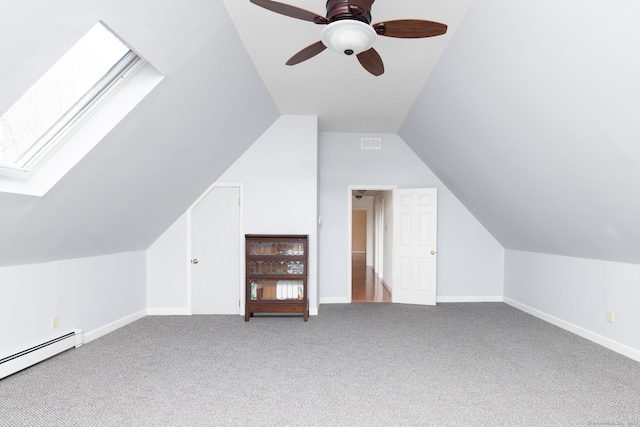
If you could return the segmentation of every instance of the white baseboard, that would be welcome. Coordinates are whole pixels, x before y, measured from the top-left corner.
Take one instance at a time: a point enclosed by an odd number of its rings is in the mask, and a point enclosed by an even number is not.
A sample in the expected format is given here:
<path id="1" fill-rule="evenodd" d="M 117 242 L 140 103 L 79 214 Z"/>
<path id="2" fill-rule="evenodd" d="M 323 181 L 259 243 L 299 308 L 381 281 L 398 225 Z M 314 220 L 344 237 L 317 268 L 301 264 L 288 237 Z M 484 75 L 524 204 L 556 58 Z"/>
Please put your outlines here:
<path id="1" fill-rule="evenodd" d="M 437 303 L 456 303 L 479 302 L 503 302 L 503 296 L 439 296 L 435 299 Z"/>
<path id="2" fill-rule="evenodd" d="M 158 316 L 181 315 L 192 315 L 191 311 L 187 308 L 183 307 L 161 307 L 157 308 L 147 308 L 147 315 L 154 316 L 158 315 Z"/>
<path id="3" fill-rule="evenodd" d="M 464 302 L 503 302 L 503 296 L 440 296 L 435 300 L 439 303 Z M 351 302 L 345 297 L 330 297 L 326 298 L 320 298 L 320 304 L 346 304 Z"/>
<path id="4" fill-rule="evenodd" d="M 603 336 L 561 319 L 506 297 L 504 297 L 504 302 L 520 310 L 550 323 L 577 335 L 634 360 L 640 362 L 640 351 Z"/>
<path id="5" fill-rule="evenodd" d="M 92 331 L 88 332 L 83 335 L 83 342 L 87 343 L 101 337 L 122 327 L 126 325 L 142 318 L 147 315 L 147 310 L 145 309 L 122 318 Z"/>

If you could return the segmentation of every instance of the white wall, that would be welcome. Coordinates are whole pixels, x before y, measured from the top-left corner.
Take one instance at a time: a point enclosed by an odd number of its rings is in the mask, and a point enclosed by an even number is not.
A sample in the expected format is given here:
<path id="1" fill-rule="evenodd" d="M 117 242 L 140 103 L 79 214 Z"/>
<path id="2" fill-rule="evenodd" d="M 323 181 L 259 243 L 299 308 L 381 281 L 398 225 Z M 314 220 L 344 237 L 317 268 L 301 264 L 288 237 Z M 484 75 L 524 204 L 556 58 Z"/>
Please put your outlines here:
<path id="1" fill-rule="evenodd" d="M 318 209 L 317 197 L 318 179 L 318 132 L 316 116 L 282 116 L 217 180 L 221 183 L 230 182 L 243 184 L 244 200 L 243 212 L 244 218 L 244 234 L 309 234 L 309 255 L 308 287 L 310 314 L 317 314 L 317 231 Z"/>
<path id="2" fill-rule="evenodd" d="M 221 184 L 228 183 L 241 184 L 243 189 L 243 229 L 245 234 L 309 234 L 309 283 L 310 313 L 317 314 L 317 185 L 317 118 L 313 116 L 282 116 L 241 156 L 224 172 L 216 182 Z M 188 227 L 186 213 L 164 233 L 148 250 L 148 272 L 149 282 L 147 295 L 151 314 L 190 314 L 188 270 Z"/>
<path id="3" fill-rule="evenodd" d="M 640 265 L 507 250 L 505 257 L 505 279 L 504 294 L 506 302 L 584 337 L 599 343 L 640 361 L 640 334 L 637 329 L 640 324 Z M 614 312 L 614 323 L 607 323 L 607 312 Z"/>
<path id="4" fill-rule="evenodd" d="M 0 357 L 22 350 L 76 329 L 84 331 L 86 341 L 94 339 L 146 314 L 146 302 L 145 251 L 120 254 L 0 268 L 0 289 L 2 296 L 0 300 Z M 51 316 L 58 316 L 59 324 L 57 329 L 51 329 Z"/>
<path id="5" fill-rule="evenodd" d="M 165 233 L 152 244 L 147 251 L 147 305 L 149 314 L 189 314 L 188 287 L 189 259 L 187 214 L 185 212 Z"/>
<path id="6" fill-rule="evenodd" d="M 347 302 L 349 289 L 348 276 L 348 185 L 395 185 L 399 187 L 438 187 L 438 236 L 437 295 L 439 301 L 500 300 L 502 296 L 504 249 L 451 193 L 397 135 L 389 134 L 380 135 L 333 133 L 320 133 L 320 211 L 321 217 L 319 263 L 322 269 L 319 286 L 321 302 Z M 360 150 L 360 138 L 372 136 L 382 138 L 382 150 Z M 388 214 L 384 219 L 390 226 L 392 219 Z M 390 278 L 391 271 L 385 269 L 384 276 Z M 385 206 L 390 205 L 389 201 L 385 200 Z"/>

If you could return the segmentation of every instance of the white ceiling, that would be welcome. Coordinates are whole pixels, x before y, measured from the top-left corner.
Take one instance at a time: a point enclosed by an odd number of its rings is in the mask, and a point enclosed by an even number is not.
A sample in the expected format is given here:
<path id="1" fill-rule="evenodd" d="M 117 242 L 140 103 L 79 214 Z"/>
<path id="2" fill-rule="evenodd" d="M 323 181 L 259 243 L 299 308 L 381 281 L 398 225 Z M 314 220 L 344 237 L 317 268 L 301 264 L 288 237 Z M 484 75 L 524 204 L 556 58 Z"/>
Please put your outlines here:
<path id="1" fill-rule="evenodd" d="M 445 35 L 423 39 L 401 39 L 386 37 L 377 37 L 374 46 L 384 61 L 385 73 L 375 78 L 363 69 L 355 57 L 346 57 L 328 50 L 309 60 L 294 66 L 288 66 L 284 63 L 301 49 L 320 40 L 320 33 L 324 26 L 278 14 L 252 4 L 249 0 L 224 0 L 226 6 L 245 46 L 265 84 L 282 114 L 313 114 L 319 117 L 320 131 L 396 133 L 415 99 L 471 4 L 473 0 L 377 0 L 372 7 L 372 23 L 388 20 L 413 18 L 441 22 L 449 26 Z M 288 0 L 284 2 L 322 15 L 326 15 L 325 0 Z"/>

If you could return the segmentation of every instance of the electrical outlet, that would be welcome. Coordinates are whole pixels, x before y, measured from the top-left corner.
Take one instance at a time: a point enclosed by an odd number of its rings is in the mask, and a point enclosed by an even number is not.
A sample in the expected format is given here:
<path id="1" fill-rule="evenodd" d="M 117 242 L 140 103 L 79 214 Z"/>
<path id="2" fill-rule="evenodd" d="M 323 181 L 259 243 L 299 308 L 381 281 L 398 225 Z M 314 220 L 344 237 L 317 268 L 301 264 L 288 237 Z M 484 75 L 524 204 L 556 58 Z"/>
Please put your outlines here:
<path id="1" fill-rule="evenodd" d="M 58 327 L 58 316 L 53 316 L 51 319 L 51 328 L 54 329 Z"/>
<path id="2" fill-rule="evenodd" d="M 614 319 L 613 312 L 607 312 L 607 322 L 612 323 L 614 323 Z"/>

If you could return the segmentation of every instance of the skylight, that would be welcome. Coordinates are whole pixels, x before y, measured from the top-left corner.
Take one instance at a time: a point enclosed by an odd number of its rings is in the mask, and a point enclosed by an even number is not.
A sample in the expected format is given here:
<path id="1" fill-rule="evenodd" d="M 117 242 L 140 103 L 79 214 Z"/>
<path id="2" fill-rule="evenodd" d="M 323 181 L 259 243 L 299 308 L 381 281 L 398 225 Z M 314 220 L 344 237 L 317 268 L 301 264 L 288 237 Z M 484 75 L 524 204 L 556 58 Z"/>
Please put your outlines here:
<path id="1" fill-rule="evenodd" d="M 63 137 L 79 119 L 121 80 L 125 73 L 140 61 L 139 57 L 124 44 L 103 25 L 99 22 L 56 63 L 11 107 L 0 118 L 0 168 L 28 172 L 62 141 Z"/>

